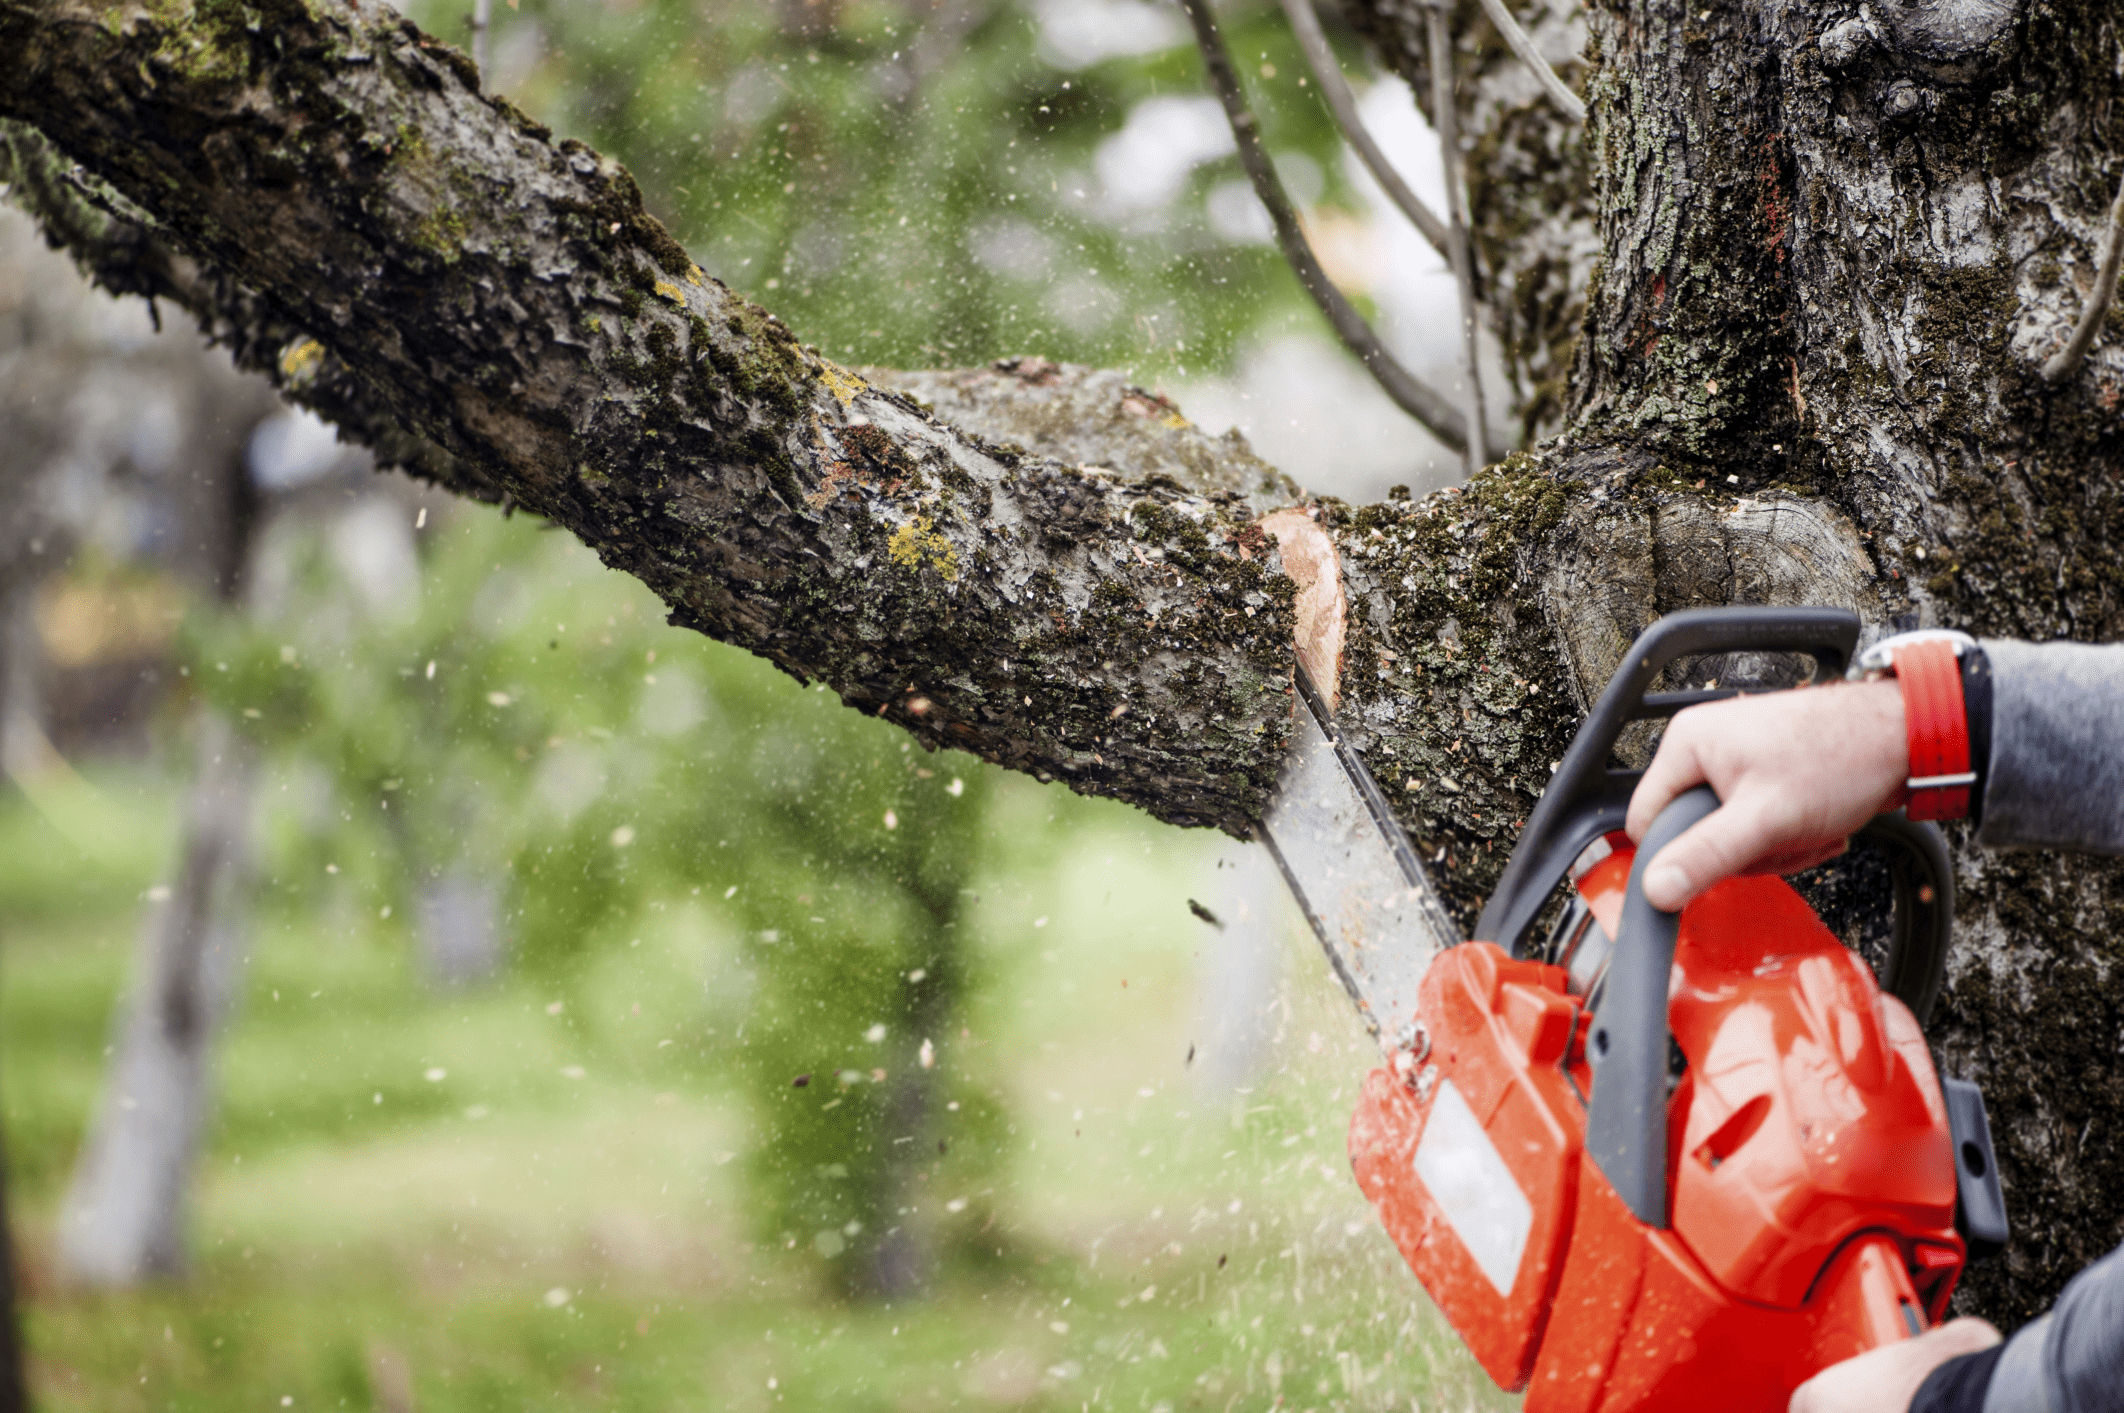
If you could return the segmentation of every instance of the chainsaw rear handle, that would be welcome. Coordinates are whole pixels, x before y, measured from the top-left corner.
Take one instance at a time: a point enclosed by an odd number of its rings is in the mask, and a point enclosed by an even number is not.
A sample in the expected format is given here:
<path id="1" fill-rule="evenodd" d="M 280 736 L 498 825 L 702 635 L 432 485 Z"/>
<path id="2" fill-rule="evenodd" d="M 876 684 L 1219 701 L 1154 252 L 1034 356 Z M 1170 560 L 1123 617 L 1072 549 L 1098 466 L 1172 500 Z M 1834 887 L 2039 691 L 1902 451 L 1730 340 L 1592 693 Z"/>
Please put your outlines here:
<path id="1" fill-rule="evenodd" d="M 1913 822 L 1899 812 L 1876 816 L 1854 837 L 1873 846 L 1887 863 L 1893 892 L 1892 929 L 1885 958 L 1877 978 L 1882 989 L 1904 1002 L 1921 1027 L 1926 1025 L 1943 984 L 1952 930 L 1955 892 L 1953 866 L 1942 831 L 1929 822 Z"/>
<path id="2" fill-rule="evenodd" d="M 1663 1229 L 1669 1224 L 1666 1172 L 1667 1134 L 1668 1000 L 1680 915 L 1656 909 L 1643 894 L 1643 874 L 1660 849 L 1716 810 L 1720 802 L 1708 786 L 1695 786 L 1672 801 L 1650 827 L 1633 861 L 1601 1005 L 1587 1039 L 1587 1053 L 1596 1075 L 1587 1118 L 1585 1150 L 1635 1216 L 1648 1227 Z"/>
<path id="3" fill-rule="evenodd" d="M 1608 769 L 1620 733 L 1634 720 L 1667 717 L 1688 706 L 1737 696 L 1738 689 L 1724 688 L 1655 693 L 1645 690 L 1677 658 L 1719 651 L 1803 652 L 1815 658 L 1814 683 L 1841 678 L 1857 644 L 1861 621 L 1850 611 L 1815 607 L 1731 606 L 1680 611 L 1661 618 L 1641 633 L 1572 743 L 1532 813 L 1474 933 L 1518 957 L 1550 893 L 1588 843 L 1623 826 L 1630 795 L 1641 772 Z"/>

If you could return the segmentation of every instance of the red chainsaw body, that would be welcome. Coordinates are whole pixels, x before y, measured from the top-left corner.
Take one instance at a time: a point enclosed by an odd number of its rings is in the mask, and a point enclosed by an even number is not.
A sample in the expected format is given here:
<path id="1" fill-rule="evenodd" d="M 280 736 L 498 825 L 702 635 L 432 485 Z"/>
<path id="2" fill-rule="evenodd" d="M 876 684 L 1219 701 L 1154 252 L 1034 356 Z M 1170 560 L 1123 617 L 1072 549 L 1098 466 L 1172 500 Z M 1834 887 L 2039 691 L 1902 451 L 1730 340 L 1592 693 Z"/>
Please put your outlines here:
<path id="1" fill-rule="evenodd" d="M 1783 1410 L 1792 1389 L 1816 1370 L 1939 1320 L 1965 1261 L 1955 1226 L 1956 1177 L 1945 1101 L 1916 1021 L 1782 880 L 1755 877 L 1722 882 L 1682 912 L 1670 993 L 1669 1028 L 1688 1065 L 1668 1101 L 1670 1228 L 1640 1223 L 1582 1150 L 1593 1075 L 1583 1053 L 1587 1014 L 1560 967 L 1512 959 L 1488 942 L 1442 952 L 1423 981 L 1419 1010 L 1430 1052 L 1368 1076 L 1349 1138 L 1355 1175 L 1415 1273 L 1491 1376 L 1506 1389 L 1528 1389 L 1528 1413 L 1685 1409 Z M 1633 851 L 1617 834 L 1613 852 L 1576 881 L 1595 919 L 1613 937 Z"/>

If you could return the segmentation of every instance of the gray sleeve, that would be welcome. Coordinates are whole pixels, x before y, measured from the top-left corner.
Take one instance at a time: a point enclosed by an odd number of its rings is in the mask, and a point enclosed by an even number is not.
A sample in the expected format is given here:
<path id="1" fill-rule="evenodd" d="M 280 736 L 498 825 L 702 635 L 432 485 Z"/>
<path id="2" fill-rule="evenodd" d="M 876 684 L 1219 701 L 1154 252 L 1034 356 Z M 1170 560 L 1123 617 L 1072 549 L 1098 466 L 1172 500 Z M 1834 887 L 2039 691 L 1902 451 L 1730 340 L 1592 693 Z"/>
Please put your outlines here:
<path id="1" fill-rule="evenodd" d="M 2064 642 L 2036 644 L 2007 640 L 1985 640 L 1982 645 L 1992 670 L 1991 745 L 1978 840 L 1987 847 L 2052 847 L 2111 854 L 2124 853 L 2124 644 L 2093 646 Z"/>
<path id="2" fill-rule="evenodd" d="M 2124 1408 L 2124 1248 L 2118 1249 L 2076 1276 L 2048 1315 L 2016 1332 L 1996 1365 L 1983 1401 L 1983 1413 L 2117 1413 Z"/>

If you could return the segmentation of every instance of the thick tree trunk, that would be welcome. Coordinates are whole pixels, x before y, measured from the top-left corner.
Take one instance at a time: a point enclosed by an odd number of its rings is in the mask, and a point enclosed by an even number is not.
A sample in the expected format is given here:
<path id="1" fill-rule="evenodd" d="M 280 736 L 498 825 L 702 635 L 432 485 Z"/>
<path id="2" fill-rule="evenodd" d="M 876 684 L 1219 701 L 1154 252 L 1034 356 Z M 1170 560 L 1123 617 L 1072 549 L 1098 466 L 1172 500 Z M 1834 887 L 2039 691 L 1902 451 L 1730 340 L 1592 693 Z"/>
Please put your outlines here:
<path id="1" fill-rule="evenodd" d="M 211 1095 L 210 1061 L 216 1024 L 241 964 L 250 885 L 250 819 L 254 804 L 255 748 L 220 715 L 206 711 L 198 721 L 197 768 L 188 801 L 178 875 L 166 900 L 151 905 L 143 929 L 134 992 L 125 1007 L 102 1106 L 64 1202 L 58 1236 L 61 1269 L 68 1279 L 92 1285 L 123 1285 L 182 1271 L 185 1205 Z"/>
<path id="2" fill-rule="evenodd" d="M 1255 514 L 1287 493 L 1270 470 L 1117 378 L 1026 360 L 965 374 L 858 378 L 803 347 L 769 315 L 691 267 L 614 165 L 481 95 L 461 58 L 400 20 L 336 0 L 277 0 L 256 11 L 0 0 L 0 112 L 38 128 L 85 176 L 18 140 L 29 199 L 105 284 L 181 302 L 287 390 L 422 474 L 553 517 L 667 598 L 676 620 L 749 648 L 918 734 L 1184 822 L 1250 829 L 1286 738 L 1293 587 Z M 1637 630 L 1660 612 L 1701 602 L 1819 602 L 1855 607 L 1873 623 L 1952 621 L 1999 633 L 2117 637 L 2114 460 L 2124 356 L 2106 347 L 2054 391 L 2034 373 L 2077 311 L 2114 175 L 2117 17 L 2091 0 L 1926 0 L 1880 12 L 1753 0 L 1624 0 L 1589 15 L 1586 134 L 1562 132 L 1462 7 L 1478 238 L 1530 421 L 1562 435 L 1451 493 L 1360 509 L 1315 502 L 1349 603 L 1340 710 L 1464 914 L 1477 906 L 1578 716 Z M 1996 1318 L 2024 1315 L 2119 1234 L 2124 1205 L 2113 963 L 2124 890 L 2112 865 L 2038 857 L 1983 858 L 1964 848 L 1963 937 L 1937 1037 L 1950 1066 L 1990 1085 L 2019 1232 L 2010 1260 L 1969 1287 Z M 1421 10 L 1409 0 L 1357 0 L 1350 8 L 1393 63 L 1418 76 Z"/>
<path id="3" fill-rule="evenodd" d="M 2106 640 L 2121 637 L 2118 462 L 2124 348 L 2105 346 L 2055 390 L 2037 372 L 2066 337 L 2088 289 L 2119 162 L 2119 16 L 2113 5 L 1931 0 L 1885 9 L 1628 0 L 1592 13 L 1589 80 L 1601 253 L 1576 361 L 1570 429 L 1544 456 L 1610 506 L 1566 517 L 1522 563 L 1522 583 L 1539 582 L 1581 694 L 1593 690 L 1630 630 L 1658 612 L 1702 602 L 1801 597 L 1856 606 L 1874 623 L 1944 623 L 2000 635 Z M 1984 1080 L 1995 1112 L 2017 1237 L 2005 1264 L 1972 1273 L 1963 1302 L 2008 1322 L 2033 1313 L 2079 1267 L 2124 1236 L 2124 1084 L 2114 1063 L 2124 1019 L 2112 978 L 2124 875 L 2110 863 L 2045 855 L 1983 856 L 1962 834 L 1958 948 L 1934 1036 L 1948 1070 Z M 1417 46 L 1396 0 L 1361 6 L 1406 69 Z M 1506 156 L 1540 148 L 1503 116 L 1491 128 Z M 1546 232 L 1552 243 L 1576 206 L 1565 198 Z M 1470 85 L 1465 103 L 1494 102 L 1495 86 Z M 1812 523 L 1795 537 L 1783 521 L 1797 511 Z M 1732 556 L 1736 533 L 1756 546 Z"/>

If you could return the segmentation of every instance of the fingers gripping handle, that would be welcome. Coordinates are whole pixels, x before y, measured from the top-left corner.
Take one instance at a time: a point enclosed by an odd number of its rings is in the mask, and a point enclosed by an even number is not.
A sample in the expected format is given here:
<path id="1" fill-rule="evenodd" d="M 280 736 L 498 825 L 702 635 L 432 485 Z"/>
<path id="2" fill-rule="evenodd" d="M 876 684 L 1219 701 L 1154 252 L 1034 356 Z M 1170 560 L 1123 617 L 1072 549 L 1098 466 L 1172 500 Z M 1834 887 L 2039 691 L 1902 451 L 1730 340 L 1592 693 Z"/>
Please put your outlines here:
<path id="1" fill-rule="evenodd" d="M 1622 731 L 1634 720 L 1668 716 L 1690 704 L 1738 695 L 1734 687 L 1675 693 L 1647 692 L 1662 671 L 1679 658 L 1709 652 L 1801 652 L 1815 658 L 1817 683 L 1841 676 L 1860 634 L 1860 620 L 1849 611 L 1810 607 L 1730 606 L 1679 611 L 1661 618 L 1640 635 L 1577 734 L 1532 813 L 1474 933 L 1518 957 L 1553 888 L 1582 849 L 1602 833 L 1621 828 L 1638 771 L 1612 771 L 1608 765 Z"/>
<path id="2" fill-rule="evenodd" d="M 1666 1099 L 1669 982 L 1678 934 L 1678 914 L 1657 910 L 1645 898 L 1642 879 L 1649 864 L 1668 843 L 1715 811 L 1720 803 L 1709 787 L 1699 786 L 1674 799 L 1658 817 L 1639 846 L 1628 880 L 1619 931 L 1601 1005 L 1587 1043 L 1596 1078 L 1588 1115 L 1586 1151 L 1627 1206 L 1646 1226 L 1668 1227 Z"/>

